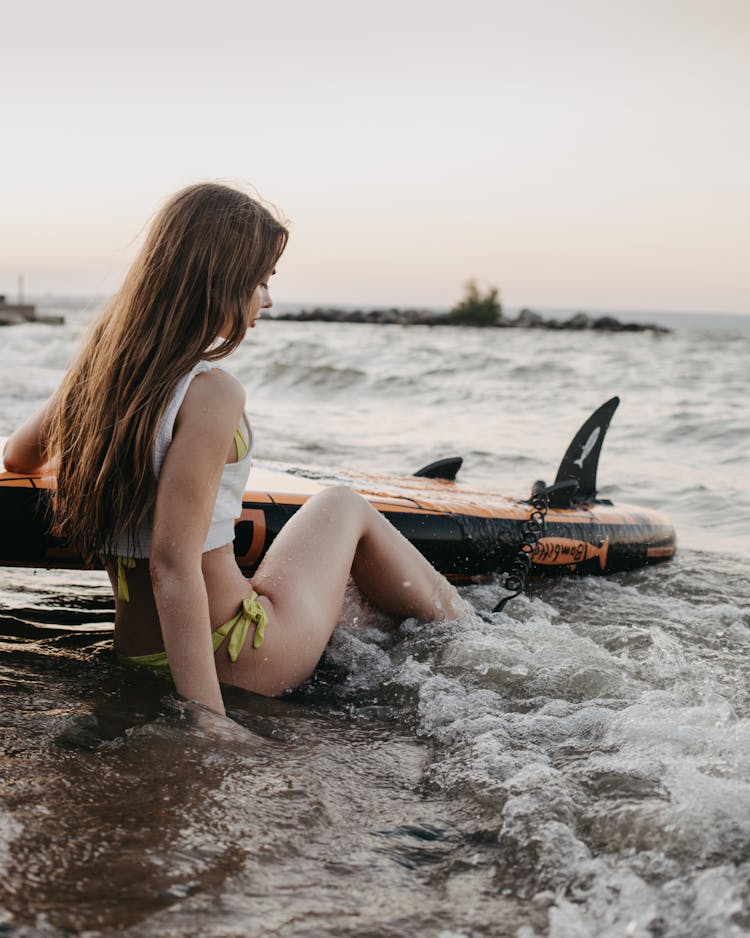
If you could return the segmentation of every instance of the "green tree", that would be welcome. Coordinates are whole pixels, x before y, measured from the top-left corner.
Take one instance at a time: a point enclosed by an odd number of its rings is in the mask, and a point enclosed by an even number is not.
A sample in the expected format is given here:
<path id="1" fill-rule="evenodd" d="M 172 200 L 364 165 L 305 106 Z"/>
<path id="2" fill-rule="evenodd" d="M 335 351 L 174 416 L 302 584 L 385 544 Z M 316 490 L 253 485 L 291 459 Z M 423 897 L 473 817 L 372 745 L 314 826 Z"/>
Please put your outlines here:
<path id="1" fill-rule="evenodd" d="M 464 286 L 464 297 L 449 311 L 449 316 L 452 322 L 463 325 L 490 326 L 497 324 L 502 315 L 502 311 L 498 288 L 492 287 L 482 294 L 475 279 L 470 279 Z"/>

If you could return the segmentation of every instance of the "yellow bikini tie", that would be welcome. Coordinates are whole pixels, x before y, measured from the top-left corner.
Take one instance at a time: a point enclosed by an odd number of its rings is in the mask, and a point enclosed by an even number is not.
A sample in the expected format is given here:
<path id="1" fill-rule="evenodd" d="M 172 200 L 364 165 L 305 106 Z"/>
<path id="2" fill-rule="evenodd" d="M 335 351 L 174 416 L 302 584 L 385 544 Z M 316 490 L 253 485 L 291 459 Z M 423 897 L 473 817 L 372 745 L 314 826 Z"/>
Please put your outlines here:
<path id="1" fill-rule="evenodd" d="M 262 645 L 268 620 L 265 609 L 258 601 L 258 595 L 254 590 L 250 597 L 243 600 L 241 609 L 235 617 L 212 633 L 213 648 L 215 652 L 227 636 L 230 636 L 227 649 L 231 661 L 235 663 L 245 642 L 250 623 L 255 623 L 255 628 L 252 644 L 253 648 L 257 649 Z"/>
<path id="2" fill-rule="evenodd" d="M 244 644 L 251 621 L 256 624 L 252 644 L 254 649 L 258 649 L 263 643 L 267 621 L 266 611 L 258 601 L 258 594 L 253 592 L 249 598 L 243 600 L 242 607 L 236 616 L 211 634 L 214 654 L 226 637 L 230 635 L 227 650 L 231 661 L 235 663 Z M 118 655 L 121 663 L 149 668 L 162 675 L 169 676 L 170 672 L 167 654 L 162 651 L 146 655 L 134 656 Z"/>

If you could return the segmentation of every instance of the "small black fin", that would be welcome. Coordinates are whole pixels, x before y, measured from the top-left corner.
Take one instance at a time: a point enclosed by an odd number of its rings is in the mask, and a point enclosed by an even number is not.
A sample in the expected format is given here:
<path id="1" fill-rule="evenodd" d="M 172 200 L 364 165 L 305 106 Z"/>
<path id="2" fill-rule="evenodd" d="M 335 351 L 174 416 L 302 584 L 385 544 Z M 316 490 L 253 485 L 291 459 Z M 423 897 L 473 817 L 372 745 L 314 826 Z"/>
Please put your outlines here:
<path id="1" fill-rule="evenodd" d="M 423 467 L 413 474 L 415 476 L 431 478 L 436 478 L 451 481 L 455 481 L 456 476 L 463 463 L 462 457 L 448 457 L 436 461 Z"/>
<path id="2" fill-rule="evenodd" d="M 587 502 L 595 500 L 598 463 L 603 442 L 611 419 L 620 402 L 620 398 L 615 396 L 598 408 L 581 427 L 570 444 L 563 458 L 557 473 L 555 484 L 573 479 L 579 484 L 574 496 L 576 502 Z"/>

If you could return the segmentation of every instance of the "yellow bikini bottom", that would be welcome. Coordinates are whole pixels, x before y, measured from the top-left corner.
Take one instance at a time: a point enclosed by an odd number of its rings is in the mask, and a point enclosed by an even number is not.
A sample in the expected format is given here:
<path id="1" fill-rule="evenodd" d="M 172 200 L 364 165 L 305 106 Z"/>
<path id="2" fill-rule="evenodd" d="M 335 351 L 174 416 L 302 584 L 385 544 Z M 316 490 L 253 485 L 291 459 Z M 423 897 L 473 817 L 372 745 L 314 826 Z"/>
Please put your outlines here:
<path id="1" fill-rule="evenodd" d="M 211 633 L 214 653 L 228 636 L 227 651 L 231 662 L 236 661 L 245 643 L 250 625 L 255 624 L 252 642 L 252 647 L 257 649 L 262 645 L 268 620 L 265 609 L 258 601 L 258 595 L 254 590 L 250 597 L 243 600 L 241 609 L 232 619 Z M 170 675 L 167 653 L 163 651 L 147 655 L 131 656 L 118 655 L 118 660 L 124 664 L 148 668 L 160 674 Z"/>

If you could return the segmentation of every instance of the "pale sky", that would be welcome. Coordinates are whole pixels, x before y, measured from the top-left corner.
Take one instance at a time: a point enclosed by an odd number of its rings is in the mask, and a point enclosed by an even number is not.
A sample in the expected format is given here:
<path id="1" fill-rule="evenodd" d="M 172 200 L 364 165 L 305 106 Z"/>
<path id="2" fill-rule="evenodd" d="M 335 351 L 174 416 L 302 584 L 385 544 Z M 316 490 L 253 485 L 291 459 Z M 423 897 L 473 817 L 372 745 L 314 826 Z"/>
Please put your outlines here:
<path id="1" fill-rule="evenodd" d="M 372 0 L 277 0 L 270 2 L 139 0 L 0 0 L 0 292 L 15 298 L 17 273 L 24 272 L 27 293 L 109 293 L 122 278 L 144 224 L 163 199 L 185 184 L 202 179 L 224 179 L 252 186 L 290 218 L 293 235 L 274 284 L 276 301 L 451 306 L 468 277 L 499 287 L 507 307 L 750 312 L 750 0 Z"/>

